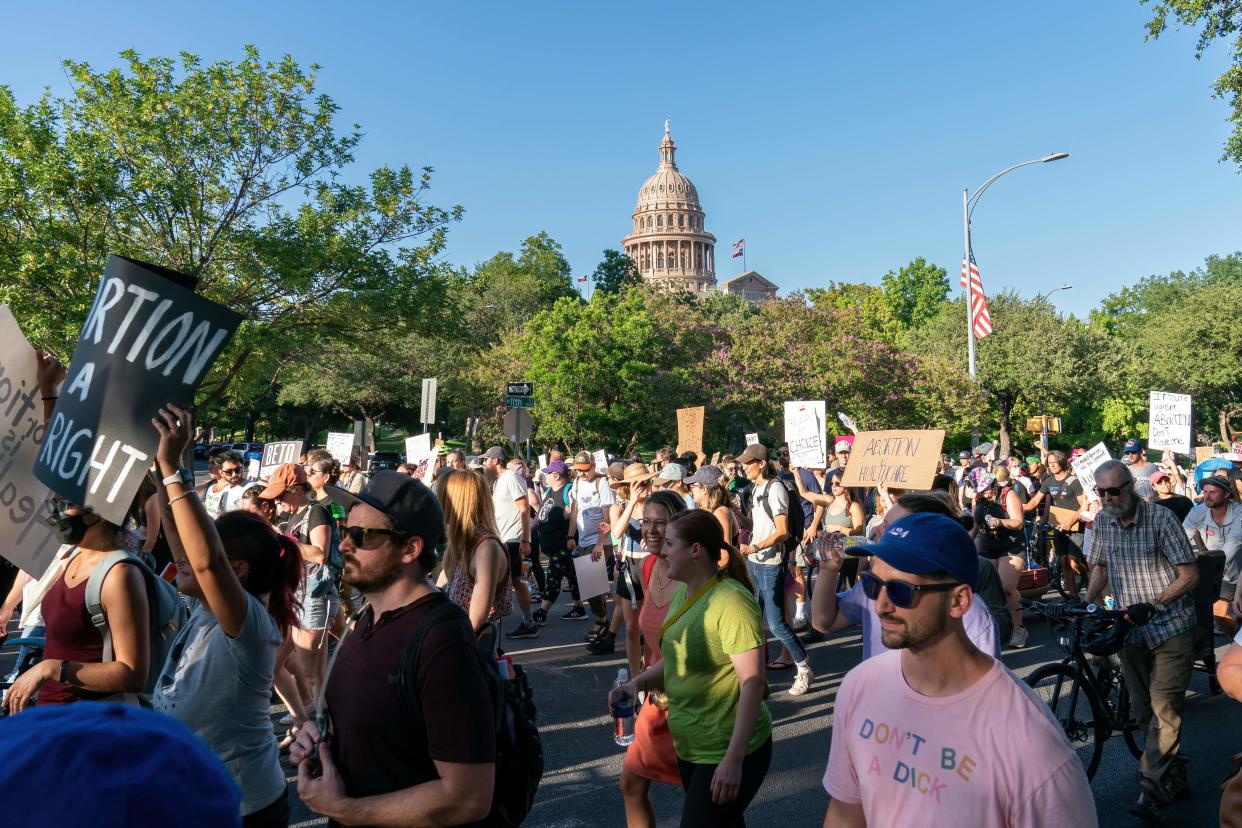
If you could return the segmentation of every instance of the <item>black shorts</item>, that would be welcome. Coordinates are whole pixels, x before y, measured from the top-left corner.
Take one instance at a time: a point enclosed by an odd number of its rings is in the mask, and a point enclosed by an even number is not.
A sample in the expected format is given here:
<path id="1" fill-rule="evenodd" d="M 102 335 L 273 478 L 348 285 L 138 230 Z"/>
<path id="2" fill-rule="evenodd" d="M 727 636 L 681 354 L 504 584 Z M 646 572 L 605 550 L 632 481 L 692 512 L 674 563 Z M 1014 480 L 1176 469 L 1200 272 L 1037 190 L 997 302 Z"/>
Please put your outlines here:
<path id="1" fill-rule="evenodd" d="M 506 550 L 509 561 L 510 577 L 516 579 L 522 577 L 522 562 L 523 558 L 520 551 L 520 541 L 510 541 L 505 543 Z"/>
<path id="2" fill-rule="evenodd" d="M 642 561 L 638 561 L 625 557 L 618 562 L 616 588 L 617 597 L 632 601 L 642 601 L 644 597 L 642 585 Z"/>

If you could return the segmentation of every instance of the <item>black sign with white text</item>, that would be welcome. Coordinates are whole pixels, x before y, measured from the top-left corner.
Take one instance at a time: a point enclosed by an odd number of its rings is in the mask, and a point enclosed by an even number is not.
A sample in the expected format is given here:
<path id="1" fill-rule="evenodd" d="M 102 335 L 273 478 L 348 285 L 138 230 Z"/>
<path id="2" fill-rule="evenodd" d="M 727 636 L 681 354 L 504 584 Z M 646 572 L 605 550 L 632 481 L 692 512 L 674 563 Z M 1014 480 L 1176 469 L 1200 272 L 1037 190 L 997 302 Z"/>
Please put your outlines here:
<path id="1" fill-rule="evenodd" d="M 172 270 L 112 255 L 85 322 L 33 471 L 37 478 L 68 501 L 86 507 L 112 523 L 121 524 L 158 445 L 158 435 L 150 421 L 160 406 L 170 403 L 189 408 L 197 388 L 243 319 L 240 315 L 193 292 L 195 280 Z"/>

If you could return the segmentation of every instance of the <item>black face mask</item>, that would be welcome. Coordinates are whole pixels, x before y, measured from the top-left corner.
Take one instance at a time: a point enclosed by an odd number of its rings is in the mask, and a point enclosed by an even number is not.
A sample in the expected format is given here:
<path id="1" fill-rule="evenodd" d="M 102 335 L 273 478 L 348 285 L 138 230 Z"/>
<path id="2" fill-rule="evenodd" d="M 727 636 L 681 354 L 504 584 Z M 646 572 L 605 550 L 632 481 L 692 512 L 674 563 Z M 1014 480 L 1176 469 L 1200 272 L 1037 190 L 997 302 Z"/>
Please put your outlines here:
<path id="1" fill-rule="evenodd" d="M 62 514 L 47 518 L 54 534 L 61 544 L 78 545 L 84 537 L 89 527 L 84 514 L 71 515 Z"/>

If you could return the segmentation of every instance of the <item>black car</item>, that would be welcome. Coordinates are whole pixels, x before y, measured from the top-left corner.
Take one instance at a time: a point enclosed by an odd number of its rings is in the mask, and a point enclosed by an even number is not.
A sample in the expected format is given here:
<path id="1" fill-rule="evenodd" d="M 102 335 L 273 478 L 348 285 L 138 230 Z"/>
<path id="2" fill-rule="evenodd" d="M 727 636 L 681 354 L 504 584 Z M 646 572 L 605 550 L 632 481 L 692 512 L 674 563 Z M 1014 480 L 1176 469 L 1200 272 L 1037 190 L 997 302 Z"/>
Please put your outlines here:
<path id="1" fill-rule="evenodd" d="M 196 444 L 193 449 L 193 459 L 198 460 L 204 460 L 208 459 L 208 454 L 211 447 L 207 444 Z"/>
<path id="2" fill-rule="evenodd" d="M 369 471 L 372 473 L 382 470 L 395 470 L 403 461 L 402 455 L 398 452 L 394 451 L 378 451 L 369 455 Z"/>

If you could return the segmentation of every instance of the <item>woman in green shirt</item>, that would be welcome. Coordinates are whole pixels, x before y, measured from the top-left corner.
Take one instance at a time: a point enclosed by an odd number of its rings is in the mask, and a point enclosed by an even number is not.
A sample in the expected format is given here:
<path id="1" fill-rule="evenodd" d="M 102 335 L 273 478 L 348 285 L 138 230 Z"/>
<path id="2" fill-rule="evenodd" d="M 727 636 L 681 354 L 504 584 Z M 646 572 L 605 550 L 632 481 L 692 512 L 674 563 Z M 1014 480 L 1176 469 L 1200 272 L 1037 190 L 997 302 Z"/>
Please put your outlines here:
<path id="1" fill-rule="evenodd" d="M 669 700 L 668 717 L 685 794 L 681 826 L 745 826 L 743 813 L 760 788 L 771 761 L 771 719 L 764 701 L 764 633 L 760 611 L 739 553 L 725 542 L 719 522 L 708 511 L 694 510 L 677 515 L 668 522 L 664 547 L 669 577 L 684 584 L 672 598 L 659 641 L 665 658 L 629 682 L 631 697 L 641 690 L 664 689 Z M 721 552 L 728 550 L 728 566 L 718 569 Z"/>

